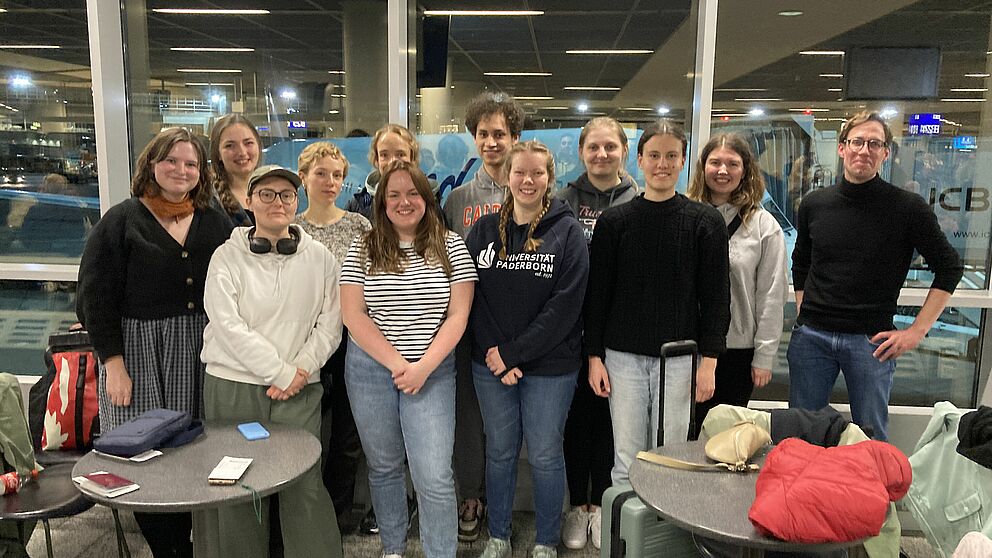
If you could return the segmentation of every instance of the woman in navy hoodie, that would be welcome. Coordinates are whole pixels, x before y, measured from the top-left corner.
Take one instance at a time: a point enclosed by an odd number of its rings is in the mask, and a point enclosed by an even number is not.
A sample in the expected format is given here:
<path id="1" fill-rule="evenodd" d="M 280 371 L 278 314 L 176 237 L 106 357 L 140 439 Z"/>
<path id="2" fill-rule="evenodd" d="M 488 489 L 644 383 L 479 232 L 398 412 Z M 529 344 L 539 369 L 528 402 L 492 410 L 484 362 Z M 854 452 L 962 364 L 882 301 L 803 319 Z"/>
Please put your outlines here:
<path id="1" fill-rule="evenodd" d="M 530 141 L 514 145 L 507 159 L 510 195 L 498 213 L 482 217 L 465 240 L 480 275 L 471 317 L 475 342 L 473 352 L 473 376 L 480 403 L 487 440 L 486 457 L 486 490 L 488 502 L 490 539 L 482 558 L 510 557 L 511 513 L 517 473 L 516 466 L 522 441 L 526 439 L 534 486 L 536 518 L 536 544 L 530 556 L 537 558 L 555 558 L 560 537 L 561 509 L 566 484 L 562 444 L 565 420 L 575 389 L 581 354 L 581 315 L 588 270 L 588 255 L 582 229 L 565 202 L 553 198 L 550 185 L 554 183 L 554 160 L 549 150 L 539 142 Z"/>

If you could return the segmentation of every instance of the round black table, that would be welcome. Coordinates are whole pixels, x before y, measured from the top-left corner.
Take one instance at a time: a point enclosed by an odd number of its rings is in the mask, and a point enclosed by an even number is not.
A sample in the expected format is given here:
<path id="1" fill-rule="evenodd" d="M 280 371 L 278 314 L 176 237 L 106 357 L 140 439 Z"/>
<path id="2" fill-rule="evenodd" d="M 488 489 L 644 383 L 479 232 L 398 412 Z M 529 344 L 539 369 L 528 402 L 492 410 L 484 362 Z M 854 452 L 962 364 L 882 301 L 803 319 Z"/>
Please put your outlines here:
<path id="1" fill-rule="evenodd" d="M 163 449 L 163 454 L 141 464 L 92 452 L 79 460 L 71 472 L 74 477 L 105 470 L 133 481 L 141 487 L 137 490 L 114 498 L 106 498 L 80 489 L 88 498 L 113 510 L 117 530 L 120 555 L 129 555 L 117 514 L 118 510 L 154 513 L 184 512 L 249 502 L 276 493 L 296 480 L 315 465 L 320 458 L 321 446 L 316 437 L 301 428 L 262 422 L 271 435 L 263 440 L 247 441 L 234 424 L 207 423 L 203 434 L 191 443 L 177 448 Z M 224 456 L 254 458 L 239 484 L 223 486 L 208 484 L 208 476 Z M 195 536 L 197 524 L 194 520 L 194 543 L 203 538 Z"/>
<path id="2" fill-rule="evenodd" d="M 808 544 L 784 541 L 760 534 L 748 519 L 748 513 L 755 496 L 755 488 L 758 472 L 742 473 L 694 471 L 675 469 L 635 459 L 630 469 L 629 477 L 632 487 L 640 498 L 663 517 L 678 526 L 702 537 L 721 542 L 754 549 L 778 551 L 826 552 L 845 549 L 861 543 L 864 539 L 842 543 Z M 697 463 L 710 463 L 704 452 L 704 441 L 671 444 L 650 450 L 654 453 Z M 768 445 L 758 452 L 750 462 L 762 465 L 772 446 Z"/>
<path id="3" fill-rule="evenodd" d="M 78 514 L 92 507 L 93 503 L 80 494 L 70 477 L 72 464 L 60 464 L 48 467 L 41 471 L 37 478 L 25 484 L 17 493 L 0 496 L 0 520 L 9 520 L 18 522 L 18 529 L 22 544 L 26 545 L 27 541 L 24 526 L 25 521 L 42 521 L 45 529 L 47 553 L 49 557 L 53 555 L 49 522 L 53 518 L 67 517 Z"/>

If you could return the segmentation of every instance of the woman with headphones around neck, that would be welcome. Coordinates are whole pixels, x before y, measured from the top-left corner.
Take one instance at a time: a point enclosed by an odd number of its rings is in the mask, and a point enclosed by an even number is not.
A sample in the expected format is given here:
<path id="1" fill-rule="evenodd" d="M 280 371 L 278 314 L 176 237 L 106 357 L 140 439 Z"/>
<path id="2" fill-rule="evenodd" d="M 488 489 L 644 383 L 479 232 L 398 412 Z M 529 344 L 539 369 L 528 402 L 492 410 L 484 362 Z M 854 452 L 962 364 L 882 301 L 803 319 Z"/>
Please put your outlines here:
<path id="1" fill-rule="evenodd" d="M 204 395 L 206 420 L 215 421 L 261 421 L 300 427 L 319 438 L 322 389 L 318 371 L 339 344 L 342 331 L 338 281 L 340 268 L 329 251 L 292 221 L 297 210 L 299 175 L 275 165 L 257 168 L 248 179 L 246 203 L 255 216 L 256 226 L 236 228 L 227 242 L 218 249 L 210 263 L 205 289 L 205 308 L 210 321 L 204 333 L 204 346 L 201 357 L 206 364 Z M 318 464 L 278 495 L 283 548 L 287 557 L 342 556 L 341 540 L 331 501 L 322 483 Z M 217 540 L 208 540 L 211 556 L 266 556 L 268 547 L 268 513 L 262 513 L 263 525 L 259 525 L 252 503 L 199 512 L 215 518 Z M 267 512 L 268 498 L 262 500 Z"/>

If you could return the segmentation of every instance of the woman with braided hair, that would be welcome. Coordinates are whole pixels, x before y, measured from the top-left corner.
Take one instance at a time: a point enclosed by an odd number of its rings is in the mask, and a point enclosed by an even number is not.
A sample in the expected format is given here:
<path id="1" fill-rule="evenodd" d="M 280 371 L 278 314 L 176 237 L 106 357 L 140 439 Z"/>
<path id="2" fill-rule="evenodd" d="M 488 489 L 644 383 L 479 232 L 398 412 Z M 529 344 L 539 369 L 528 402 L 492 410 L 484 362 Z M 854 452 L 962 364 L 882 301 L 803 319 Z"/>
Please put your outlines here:
<path id="1" fill-rule="evenodd" d="M 581 318 L 588 268 L 588 254 L 581 226 L 563 201 L 552 198 L 550 185 L 554 183 L 554 161 L 549 149 L 536 141 L 515 144 L 508 157 L 509 194 L 499 213 L 487 215 L 478 220 L 465 241 L 479 273 L 471 319 L 475 341 L 473 349 L 473 377 L 480 404 L 486 436 L 486 490 L 490 538 L 482 558 L 510 557 L 511 516 L 521 442 L 526 439 L 533 480 L 536 517 L 536 542 L 530 556 L 537 558 L 557 557 L 565 483 L 563 444 L 564 423 L 575 390 L 581 352 Z"/>
<path id="2" fill-rule="evenodd" d="M 254 225 L 254 215 L 247 209 L 248 201 L 247 188 L 249 175 L 262 163 L 262 143 L 259 133 L 250 120 L 239 114 L 228 114 L 215 122 L 210 135 L 210 165 L 212 173 L 212 186 L 217 198 L 215 204 L 220 209 L 227 213 L 233 227 Z"/>

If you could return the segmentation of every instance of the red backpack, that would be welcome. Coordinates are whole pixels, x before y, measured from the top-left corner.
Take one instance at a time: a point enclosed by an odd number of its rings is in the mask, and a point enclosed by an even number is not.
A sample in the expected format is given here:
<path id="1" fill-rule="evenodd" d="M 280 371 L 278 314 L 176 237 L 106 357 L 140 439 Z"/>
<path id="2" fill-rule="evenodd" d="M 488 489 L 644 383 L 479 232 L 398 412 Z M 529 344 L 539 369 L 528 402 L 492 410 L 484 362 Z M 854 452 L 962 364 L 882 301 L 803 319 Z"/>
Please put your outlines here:
<path id="1" fill-rule="evenodd" d="M 98 362 L 87 332 L 81 330 L 52 334 L 49 339 L 49 347 L 45 354 L 48 370 L 30 390 L 29 412 L 34 442 L 38 450 L 85 450 L 91 448 L 94 436 L 99 433 L 97 388 L 98 374 Z"/>

